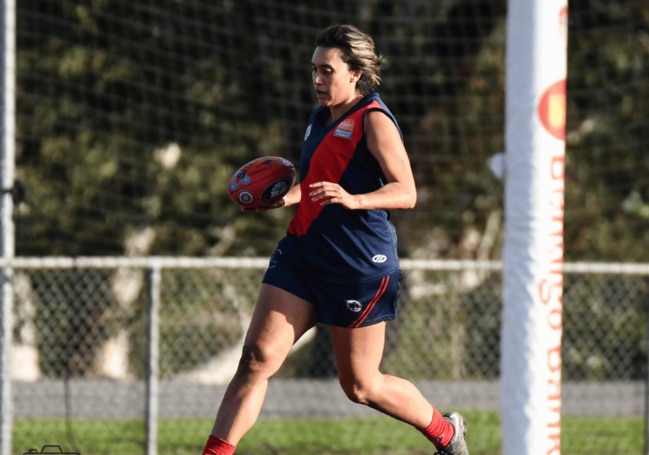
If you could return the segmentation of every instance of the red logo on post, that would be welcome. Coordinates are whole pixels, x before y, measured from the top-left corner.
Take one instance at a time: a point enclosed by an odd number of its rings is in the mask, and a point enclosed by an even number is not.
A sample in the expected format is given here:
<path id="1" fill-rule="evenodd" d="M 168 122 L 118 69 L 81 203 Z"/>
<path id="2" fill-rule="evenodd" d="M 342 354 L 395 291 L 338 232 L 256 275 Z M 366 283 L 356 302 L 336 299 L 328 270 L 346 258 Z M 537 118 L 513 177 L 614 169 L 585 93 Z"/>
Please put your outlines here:
<path id="1" fill-rule="evenodd" d="M 565 140 L 566 106 L 566 80 L 564 79 L 553 84 L 545 90 L 540 99 L 538 107 L 538 112 L 539 118 L 543 126 L 551 135 L 560 140 Z"/>

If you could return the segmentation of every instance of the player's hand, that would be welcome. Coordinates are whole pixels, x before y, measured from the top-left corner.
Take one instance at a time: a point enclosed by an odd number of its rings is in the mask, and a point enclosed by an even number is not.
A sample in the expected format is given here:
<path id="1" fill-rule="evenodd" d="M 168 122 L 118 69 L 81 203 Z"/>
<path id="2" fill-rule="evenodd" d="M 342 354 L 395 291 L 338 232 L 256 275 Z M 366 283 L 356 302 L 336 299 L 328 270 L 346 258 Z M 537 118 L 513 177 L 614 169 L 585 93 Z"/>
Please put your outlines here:
<path id="1" fill-rule="evenodd" d="M 324 181 L 313 183 L 309 185 L 310 191 L 308 195 L 313 202 L 319 202 L 321 206 L 324 206 L 332 204 L 338 204 L 348 209 L 355 209 L 359 208 L 358 196 L 350 194 L 337 183 Z"/>

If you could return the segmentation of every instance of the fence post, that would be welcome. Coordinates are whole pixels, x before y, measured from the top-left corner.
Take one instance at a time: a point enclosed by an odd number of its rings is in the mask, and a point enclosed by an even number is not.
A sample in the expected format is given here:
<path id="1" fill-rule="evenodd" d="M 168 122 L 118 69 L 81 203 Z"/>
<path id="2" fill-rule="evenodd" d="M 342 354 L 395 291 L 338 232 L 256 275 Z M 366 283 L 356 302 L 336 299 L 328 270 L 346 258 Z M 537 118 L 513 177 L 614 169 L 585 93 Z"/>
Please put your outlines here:
<path id="1" fill-rule="evenodd" d="M 158 373 L 159 357 L 159 320 L 161 267 L 159 262 L 153 259 L 147 269 L 147 290 L 148 294 L 147 317 L 147 345 L 146 394 L 145 423 L 146 427 L 146 455 L 157 455 L 158 406 L 159 407 Z"/>
<path id="2" fill-rule="evenodd" d="M 0 87 L 0 95 L 1 165 L 0 188 L 2 192 L 0 199 L 0 253 L 3 259 L 14 258 L 13 187 L 14 189 L 15 120 L 15 0 L 3 0 L 0 9 Z M 12 284 L 13 268 L 7 267 L 1 270 L 0 292 L 1 296 L 0 323 L 1 336 L 0 345 L 0 455 L 10 455 L 12 451 L 13 408 L 12 403 L 11 372 L 11 359 L 13 320 L 13 289 Z"/>
<path id="3" fill-rule="evenodd" d="M 649 359 L 646 366 L 645 389 L 645 402 L 644 406 L 645 410 L 644 421 L 645 427 L 644 450 L 644 455 L 649 455 Z M 649 353 L 649 278 L 644 278 L 644 297 L 642 305 L 645 315 L 645 332 L 647 352 Z"/>
<path id="4" fill-rule="evenodd" d="M 1 323 L 0 358 L 0 406 L 1 410 L 0 421 L 0 455 L 10 455 L 12 451 L 13 409 L 13 402 L 11 380 L 11 357 L 13 337 L 12 338 L 13 322 L 13 291 L 12 282 L 13 268 L 7 267 L 0 270 L 0 285 L 2 298 L 1 313 Z"/>

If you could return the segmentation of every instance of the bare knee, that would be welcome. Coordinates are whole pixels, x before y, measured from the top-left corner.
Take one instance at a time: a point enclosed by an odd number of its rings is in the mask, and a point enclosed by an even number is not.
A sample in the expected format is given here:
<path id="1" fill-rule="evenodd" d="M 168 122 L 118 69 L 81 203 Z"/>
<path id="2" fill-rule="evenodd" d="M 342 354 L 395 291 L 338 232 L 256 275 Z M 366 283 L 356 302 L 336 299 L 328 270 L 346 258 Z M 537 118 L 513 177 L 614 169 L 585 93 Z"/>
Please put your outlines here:
<path id="1" fill-rule="evenodd" d="M 271 359 L 271 355 L 263 350 L 260 346 L 254 344 L 250 345 L 244 345 L 236 374 L 240 377 L 263 376 L 268 377 L 272 375 L 276 370 Z"/>
<path id="2" fill-rule="evenodd" d="M 241 356 L 238 363 L 237 374 L 240 375 L 247 376 L 263 369 L 264 359 L 264 355 L 262 351 L 258 346 L 252 345 L 244 345 L 243 347 Z"/>
<path id="3" fill-rule="evenodd" d="M 340 383 L 343 390 L 348 399 L 355 403 L 366 405 L 371 405 L 373 401 L 372 396 L 373 396 L 372 389 L 367 382 L 361 381 L 355 379 L 347 380 L 340 379 Z"/>

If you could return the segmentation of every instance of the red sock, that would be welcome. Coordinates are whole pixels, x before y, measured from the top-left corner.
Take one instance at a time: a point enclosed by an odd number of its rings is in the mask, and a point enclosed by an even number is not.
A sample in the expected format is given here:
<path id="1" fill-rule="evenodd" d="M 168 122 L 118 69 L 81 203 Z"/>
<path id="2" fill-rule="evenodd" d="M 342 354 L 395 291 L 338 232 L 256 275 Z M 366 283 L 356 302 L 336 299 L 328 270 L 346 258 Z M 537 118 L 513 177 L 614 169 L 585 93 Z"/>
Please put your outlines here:
<path id="1" fill-rule="evenodd" d="M 437 409 L 433 407 L 433 417 L 431 423 L 425 428 L 420 428 L 419 431 L 423 434 L 439 449 L 446 447 L 453 437 L 455 432 L 453 425 L 439 413 Z"/>
<path id="2" fill-rule="evenodd" d="M 233 455 L 235 451 L 235 446 L 234 446 L 225 440 L 212 435 L 210 435 L 205 446 L 203 450 L 202 455 Z"/>

